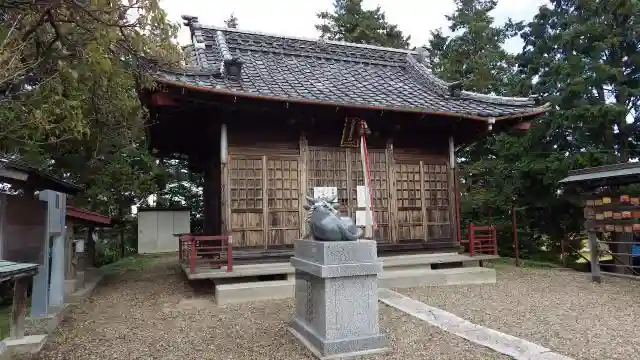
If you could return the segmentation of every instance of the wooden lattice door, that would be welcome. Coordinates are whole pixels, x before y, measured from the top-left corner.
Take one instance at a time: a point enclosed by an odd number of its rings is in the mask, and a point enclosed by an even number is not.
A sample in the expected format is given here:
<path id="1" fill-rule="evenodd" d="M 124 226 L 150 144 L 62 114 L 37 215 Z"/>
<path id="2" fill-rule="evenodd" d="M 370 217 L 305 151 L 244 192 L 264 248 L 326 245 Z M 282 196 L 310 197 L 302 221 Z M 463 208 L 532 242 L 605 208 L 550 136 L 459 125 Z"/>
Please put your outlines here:
<path id="1" fill-rule="evenodd" d="M 268 235 L 266 247 L 274 247 L 292 244 L 294 240 L 300 238 L 300 201 L 299 158 L 296 156 L 286 156 L 274 157 L 270 156 L 266 158 L 267 165 L 266 169 L 267 175 L 267 209 L 265 213 L 267 217 Z"/>
<path id="2" fill-rule="evenodd" d="M 396 188 L 397 218 L 397 237 L 402 240 L 419 239 L 427 241 L 451 240 L 451 226 L 449 190 L 448 169 L 447 164 L 435 164 L 422 161 L 412 161 L 395 163 L 396 172 L 395 176 Z"/>
<path id="3" fill-rule="evenodd" d="M 427 239 L 449 239 L 452 235 L 452 225 L 450 215 L 450 209 L 451 205 L 449 187 L 449 183 L 448 166 L 444 164 L 427 164 L 423 163 L 423 184 L 426 215 L 427 235 Z"/>
<path id="4" fill-rule="evenodd" d="M 396 223 L 397 229 L 396 235 L 399 240 L 404 240 L 425 239 L 425 232 L 424 228 L 425 218 L 424 205 L 422 193 L 421 170 L 421 164 L 419 163 L 397 163 L 395 166 L 395 181 L 397 209 Z"/>
<path id="5" fill-rule="evenodd" d="M 340 210 L 347 213 L 350 209 L 349 204 L 349 183 L 348 179 L 349 173 L 347 159 L 347 153 L 345 149 L 327 148 L 309 148 L 309 152 L 307 168 L 307 188 L 309 192 L 308 196 L 313 196 L 313 187 L 336 187 L 338 200 L 341 206 Z"/>
<path id="6" fill-rule="evenodd" d="M 265 205 L 264 198 L 264 182 L 265 178 L 264 173 L 263 158 L 260 156 L 250 156 L 234 155 L 230 156 L 229 169 L 229 189 L 231 213 L 230 224 L 235 246 L 240 247 L 255 247 L 264 245 L 265 234 L 264 227 L 265 222 L 264 209 Z"/>

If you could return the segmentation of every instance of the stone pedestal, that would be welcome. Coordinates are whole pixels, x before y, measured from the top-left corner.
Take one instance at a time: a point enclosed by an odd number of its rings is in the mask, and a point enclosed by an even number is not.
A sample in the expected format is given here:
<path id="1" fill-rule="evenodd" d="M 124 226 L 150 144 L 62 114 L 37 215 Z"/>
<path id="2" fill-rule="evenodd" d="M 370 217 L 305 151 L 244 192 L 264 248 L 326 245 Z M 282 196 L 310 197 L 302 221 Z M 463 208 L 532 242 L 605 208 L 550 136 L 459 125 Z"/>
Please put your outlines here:
<path id="1" fill-rule="evenodd" d="M 382 271 L 382 264 L 377 258 L 376 241 L 364 240 L 345 242 L 323 242 L 311 240 L 297 240 L 295 244 L 295 253 L 290 262 L 295 269 L 295 291 L 296 313 L 290 331 L 320 359 L 340 358 L 377 353 L 388 351 L 388 343 L 385 336 L 380 334 L 378 316 L 377 274 Z"/>

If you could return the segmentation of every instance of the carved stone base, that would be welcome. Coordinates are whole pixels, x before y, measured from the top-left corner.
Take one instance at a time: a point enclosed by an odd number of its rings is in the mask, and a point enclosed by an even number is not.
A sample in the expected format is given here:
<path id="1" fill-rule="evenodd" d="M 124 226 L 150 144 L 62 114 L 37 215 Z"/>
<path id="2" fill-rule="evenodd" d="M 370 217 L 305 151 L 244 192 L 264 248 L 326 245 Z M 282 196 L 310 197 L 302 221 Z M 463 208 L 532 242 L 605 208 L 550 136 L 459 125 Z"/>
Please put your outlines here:
<path id="1" fill-rule="evenodd" d="M 295 244 L 295 254 L 291 261 L 296 273 L 295 295 L 296 303 L 296 314 L 290 329 L 293 334 L 319 358 L 345 357 L 383 352 L 388 350 L 388 343 L 385 336 L 379 332 L 377 291 L 377 274 L 382 271 L 382 263 L 377 260 L 376 241 L 365 240 L 342 242 L 323 242 L 311 240 L 298 240 Z"/>

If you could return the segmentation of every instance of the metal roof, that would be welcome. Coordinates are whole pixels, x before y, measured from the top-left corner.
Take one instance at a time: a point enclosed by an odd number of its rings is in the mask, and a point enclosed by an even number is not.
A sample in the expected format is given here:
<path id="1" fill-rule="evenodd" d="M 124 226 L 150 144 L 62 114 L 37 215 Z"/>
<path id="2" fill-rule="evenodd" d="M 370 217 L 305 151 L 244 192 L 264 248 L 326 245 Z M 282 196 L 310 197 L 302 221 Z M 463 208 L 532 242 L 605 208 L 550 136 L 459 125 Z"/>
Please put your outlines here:
<path id="1" fill-rule="evenodd" d="M 77 185 L 54 176 L 46 172 L 13 159 L 0 158 L 0 169 L 5 169 L 10 171 L 10 173 L 0 174 L 0 181 L 5 182 L 23 183 L 28 184 L 39 190 L 51 190 L 72 195 L 76 194 L 83 190 L 83 187 Z"/>
<path id="2" fill-rule="evenodd" d="M 6 281 L 16 277 L 23 276 L 35 275 L 38 270 L 38 264 L 12 262 L 4 260 L 0 260 L 0 282 Z"/>
<path id="3" fill-rule="evenodd" d="M 640 162 L 634 162 L 632 163 L 625 163 L 608 165 L 581 169 L 569 171 L 568 176 L 558 182 L 562 184 L 572 184 L 598 186 L 620 185 L 640 182 Z"/>

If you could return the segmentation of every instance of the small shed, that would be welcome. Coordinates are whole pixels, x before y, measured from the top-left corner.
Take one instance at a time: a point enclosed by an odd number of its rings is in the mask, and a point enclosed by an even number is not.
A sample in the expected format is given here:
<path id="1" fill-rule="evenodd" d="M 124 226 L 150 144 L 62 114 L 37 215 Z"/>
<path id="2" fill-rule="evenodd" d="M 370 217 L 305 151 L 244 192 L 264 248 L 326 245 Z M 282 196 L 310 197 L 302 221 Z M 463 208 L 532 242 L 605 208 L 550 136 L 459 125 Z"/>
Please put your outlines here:
<path id="1" fill-rule="evenodd" d="M 567 177 L 559 181 L 564 186 L 580 192 L 584 207 L 585 226 L 589 239 L 591 271 L 593 280 L 597 282 L 601 282 L 601 274 L 626 277 L 627 276 L 640 277 L 640 192 L 624 188 L 624 185 L 640 184 L 640 163 L 633 162 L 594 167 L 570 171 Z M 612 259 L 609 264 L 600 264 L 600 254 L 611 255 Z"/>
<path id="2" fill-rule="evenodd" d="M 143 254 L 174 252 L 178 252 L 178 243 L 176 235 L 190 233 L 190 213 L 189 208 L 164 208 L 156 207 L 138 209 L 138 253 Z"/>
<path id="3" fill-rule="evenodd" d="M 70 206 L 66 206 L 66 212 L 67 230 L 65 247 L 67 251 L 65 253 L 65 294 L 70 294 L 84 285 L 84 275 L 86 268 L 94 266 L 95 262 L 95 244 L 93 238 L 96 229 L 101 228 L 109 228 L 113 226 L 114 222 L 113 218 L 81 208 Z"/>

